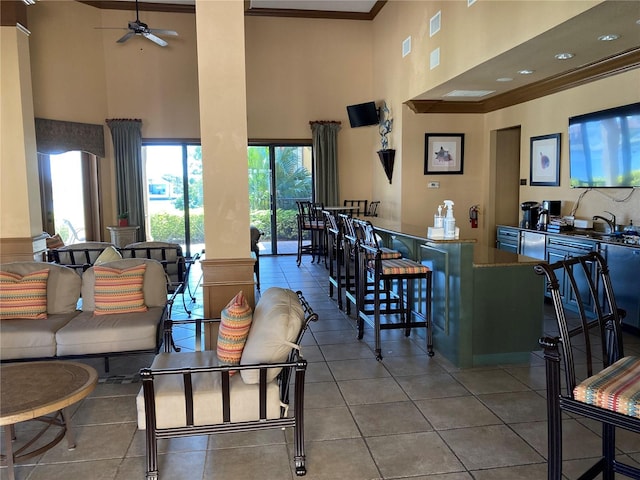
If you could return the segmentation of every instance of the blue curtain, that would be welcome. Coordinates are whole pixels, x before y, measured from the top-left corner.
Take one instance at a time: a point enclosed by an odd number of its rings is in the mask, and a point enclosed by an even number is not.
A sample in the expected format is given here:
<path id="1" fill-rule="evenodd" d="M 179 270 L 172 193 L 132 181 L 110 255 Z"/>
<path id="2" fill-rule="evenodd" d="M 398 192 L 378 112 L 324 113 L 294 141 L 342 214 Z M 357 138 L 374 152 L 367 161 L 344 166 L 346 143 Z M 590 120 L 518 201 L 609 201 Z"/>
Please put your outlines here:
<path id="1" fill-rule="evenodd" d="M 337 147 L 337 133 L 341 129 L 340 122 L 334 121 L 314 121 L 310 123 L 312 132 L 315 175 L 315 201 L 330 206 L 335 205 L 339 205 L 339 191 L 338 170 Z"/>
<path id="2" fill-rule="evenodd" d="M 128 214 L 129 224 L 139 226 L 138 239 L 144 241 L 146 237 L 144 211 L 143 178 L 141 157 L 142 149 L 141 120 L 117 119 L 106 120 L 106 122 L 110 129 L 114 148 L 116 179 L 116 195 L 118 216 L 124 213 Z"/>

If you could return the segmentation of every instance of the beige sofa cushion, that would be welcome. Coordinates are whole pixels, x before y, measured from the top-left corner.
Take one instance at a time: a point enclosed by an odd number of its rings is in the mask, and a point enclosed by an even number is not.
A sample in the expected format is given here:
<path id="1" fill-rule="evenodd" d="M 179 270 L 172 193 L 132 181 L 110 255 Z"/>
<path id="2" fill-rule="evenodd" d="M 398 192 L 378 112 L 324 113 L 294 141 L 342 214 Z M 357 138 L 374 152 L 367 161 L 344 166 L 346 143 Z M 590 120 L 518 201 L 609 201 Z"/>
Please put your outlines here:
<path id="1" fill-rule="evenodd" d="M 250 331 L 242 353 L 241 365 L 280 362 L 286 361 L 290 353 L 304 322 L 304 311 L 295 292 L 290 290 L 277 287 L 272 287 L 264 292 L 256 306 Z M 245 383 L 254 384 L 259 383 L 259 372 L 255 370 L 242 370 L 241 375 Z M 267 373 L 267 381 L 272 381 L 279 373 L 281 369 L 272 368 Z"/>
<path id="2" fill-rule="evenodd" d="M 49 273 L 47 281 L 47 314 L 51 315 L 69 313 L 75 312 L 80 295 L 82 279 L 73 269 L 59 265 L 41 262 L 13 262 L 0 265 L 0 269 L 7 272 L 23 275 L 49 267 Z"/>
<path id="3" fill-rule="evenodd" d="M 143 292 L 145 305 L 148 307 L 165 307 L 167 300 L 167 277 L 161 264 L 157 260 L 139 259 L 124 259 L 103 264 L 102 266 L 121 270 L 145 263 L 147 265 L 144 277 Z M 95 298 L 94 294 L 95 286 L 95 278 L 94 267 L 90 267 L 82 276 L 82 311 L 95 311 Z"/>
<path id="4" fill-rule="evenodd" d="M 0 325 L 0 359 L 4 360 L 15 359 L 52 357 L 56 355 L 56 332 L 71 320 L 74 316 L 79 315 L 79 310 L 71 313 L 49 315 L 47 319 L 36 320 L 32 319 L 17 319 L 1 320 Z"/>
<path id="5" fill-rule="evenodd" d="M 154 382 L 156 399 L 155 403 L 157 428 L 166 428 L 186 426 L 186 419 L 183 381 L 181 375 L 156 376 Z M 206 425 L 222 423 L 222 401 L 221 374 L 217 372 L 192 374 L 194 405 L 194 425 Z M 230 378 L 230 410 L 231 422 L 259 420 L 259 385 L 249 385 L 244 383 L 240 374 Z M 156 356 L 151 368 L 155 369 L 192 367 L 217 365 L 217 358 L 215 350 L 200 352 L 161 353 Z M 267 386 L 267 419 L 280 418 L 279 388 L 276 382 L 270 382 Z M 138 427 L 142 430 L 146 428 L 144 398 L 142 388 L 137 397 Z"/>
<path id="6" fill-rule="evenodd" d="M 61 355 L 90 354 L 144 350 L 151 350 L 156 349 L 158 324 L 163 314 L 163 307 L 151 307 L 146 312 L 95 316 L 92 311 L 84 311 L 70 321 L 56 333 L 57 353 Z"/>

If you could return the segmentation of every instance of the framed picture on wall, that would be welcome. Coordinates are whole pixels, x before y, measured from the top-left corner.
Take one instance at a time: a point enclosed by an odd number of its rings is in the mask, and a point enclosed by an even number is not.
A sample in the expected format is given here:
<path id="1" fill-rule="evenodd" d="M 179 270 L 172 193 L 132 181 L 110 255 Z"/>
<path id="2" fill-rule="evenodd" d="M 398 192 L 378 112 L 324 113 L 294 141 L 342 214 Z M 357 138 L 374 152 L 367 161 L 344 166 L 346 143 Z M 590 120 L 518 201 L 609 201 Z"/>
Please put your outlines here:
<path id="1" fill-rule="evenodd" d="M 560 133 L 534 137 L 530 138 L 530 185 L 535 186 L 560 186 Z"/>
<path id="2" fill-rule="evenodd" d="M 424 174 L 463 174 L 464 148 L 464 134 L 448 133 L 438 133 L 434 134 L 428 133 L 425 136 L 425 145 Z"/>

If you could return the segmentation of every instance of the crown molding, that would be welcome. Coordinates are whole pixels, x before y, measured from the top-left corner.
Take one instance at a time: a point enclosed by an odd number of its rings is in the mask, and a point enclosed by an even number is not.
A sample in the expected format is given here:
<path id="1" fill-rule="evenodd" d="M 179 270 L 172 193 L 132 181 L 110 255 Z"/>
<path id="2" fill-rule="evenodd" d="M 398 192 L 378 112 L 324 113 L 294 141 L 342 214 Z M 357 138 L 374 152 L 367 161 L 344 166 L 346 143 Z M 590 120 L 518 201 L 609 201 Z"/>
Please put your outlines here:
<path id="1" fill-rule="evenodd" d="M 566 90 L 628 71 L 635 69 L 640 67 L 640 47 L 637 47 L 600 60 L 541 80 L 483 100 L 476 101 L 418 100 L 410 100 L 404 103 L 415 113 L 486 113 L 522 103 Z"/>

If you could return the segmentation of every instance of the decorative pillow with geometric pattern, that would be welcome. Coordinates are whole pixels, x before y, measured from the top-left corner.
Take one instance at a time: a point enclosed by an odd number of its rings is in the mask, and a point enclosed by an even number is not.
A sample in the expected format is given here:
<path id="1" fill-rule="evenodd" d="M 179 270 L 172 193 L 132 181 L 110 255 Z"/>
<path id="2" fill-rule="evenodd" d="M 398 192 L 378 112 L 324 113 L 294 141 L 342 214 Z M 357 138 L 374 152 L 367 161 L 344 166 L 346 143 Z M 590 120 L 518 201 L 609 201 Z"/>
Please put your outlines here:
<path id="1" fill-rule="evenodd" d="M 49 273 L 49 269 L 43 269 L 21 276 L 10 272 L 0 271 L 0 319 L 20 318 L 37 319 L 47 319 L 47 282 Z"/>
<path id="2" fill-rule="evenodd" d="M 217 343 L 217 354 L 220 365 L 239 365 L 242 356 L 242 352 L 251 326 L 253 312 L 251 308 L 248 304 L 242 290 L 227 304 L 227 306 L 222 310 Z M 231 374 L 236 374 L 234 370 Z"/>
<path id="3" fill-rule="evenodd" d="M 95 303 L 94 315 L 101 315 L 142 312 L 148 311 L 144 300 L 143 287 L 146 264 L 142 264 L 123 270 L 98 265 L 94 265 L 95 283 L 94 291 Z"/>

